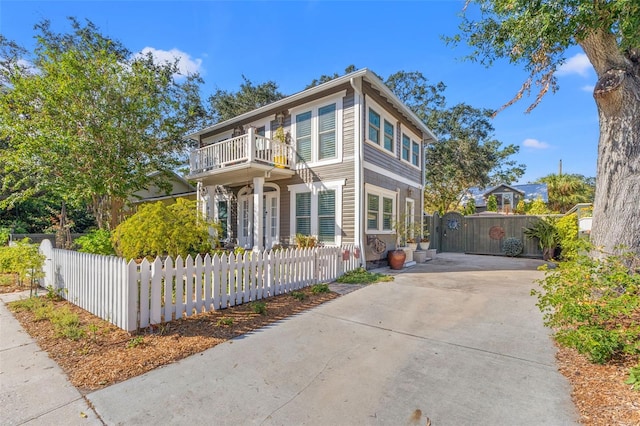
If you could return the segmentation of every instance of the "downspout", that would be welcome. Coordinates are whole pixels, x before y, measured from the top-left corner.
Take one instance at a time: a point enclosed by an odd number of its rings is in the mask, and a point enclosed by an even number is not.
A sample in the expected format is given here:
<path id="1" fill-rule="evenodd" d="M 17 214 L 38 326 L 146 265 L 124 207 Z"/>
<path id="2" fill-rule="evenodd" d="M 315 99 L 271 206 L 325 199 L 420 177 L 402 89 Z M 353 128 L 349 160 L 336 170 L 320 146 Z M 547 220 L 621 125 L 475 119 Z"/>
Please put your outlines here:
<path id="1" fill-rule="evenodd" d="M 355 211 L 356 225 L 354 228 L 354 242 L 360 247 L 360 266 L 366 267 L 364 236 L 363 205 L 363 173 L 363 142 L 361 139 L 361 127 L 364 122 L 363 107 L 362 109 L 363 95 L 361 89 L 361 78 L 356 79 L 352 77 L 349 82 L 354 91 L 354 115 L 358 118 L 355 119 L 354 140 L 354 175 L 355 181 L 354 185 L 355 197 Z"/>

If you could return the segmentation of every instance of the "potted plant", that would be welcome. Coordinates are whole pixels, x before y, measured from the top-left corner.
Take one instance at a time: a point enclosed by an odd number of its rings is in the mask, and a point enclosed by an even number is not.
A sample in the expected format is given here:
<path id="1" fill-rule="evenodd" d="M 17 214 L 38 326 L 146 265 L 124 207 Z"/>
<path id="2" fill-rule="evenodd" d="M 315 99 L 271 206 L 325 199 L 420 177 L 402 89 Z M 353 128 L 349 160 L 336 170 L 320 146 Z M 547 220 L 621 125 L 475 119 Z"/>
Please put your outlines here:
<path id="1" fill-rule="evenodd" d="M 537 220 L 530 228 L 524 228 L 524 235 L 530 239 L 537 239 L 541 250 L 542 250 L 543 260 L 548 261 L 553 257 L 555 249 L 558 246 L 559 238 L 556 226 L 556 220 L 552 217 L 546 217 Z"/>
<path id="2" fill-rule="evenodd" d="M 425 233 L 420 239 L 420 249 L 425 251 L 429 249 L 430 241 L 429 237 L 429 233 L 425 231 Z"/>

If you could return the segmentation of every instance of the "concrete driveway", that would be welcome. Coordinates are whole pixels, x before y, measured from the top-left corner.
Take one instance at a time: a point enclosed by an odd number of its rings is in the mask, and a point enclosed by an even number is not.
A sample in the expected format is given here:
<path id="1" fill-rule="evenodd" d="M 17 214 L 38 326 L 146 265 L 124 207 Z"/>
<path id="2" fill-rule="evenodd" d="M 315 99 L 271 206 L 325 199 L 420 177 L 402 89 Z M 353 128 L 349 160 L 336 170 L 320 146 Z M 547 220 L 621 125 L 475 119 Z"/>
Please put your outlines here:
<path id="1" fill-rule="evenodd" d="M 553 346 L 530 291 L 542 274 L 535 269 L 541 262 L 533 260 L 442 253 L 434 260 L 397 275 L 394 282 L 370 285 L 319 307 L 147 374 L 87 395 L 100 417 L 108 424 L 168 424 L 369 425 L 378 424 L 399 425 L 478 425 L 560 425 L 578 423 L 568 384 L 556 370 Z"/>

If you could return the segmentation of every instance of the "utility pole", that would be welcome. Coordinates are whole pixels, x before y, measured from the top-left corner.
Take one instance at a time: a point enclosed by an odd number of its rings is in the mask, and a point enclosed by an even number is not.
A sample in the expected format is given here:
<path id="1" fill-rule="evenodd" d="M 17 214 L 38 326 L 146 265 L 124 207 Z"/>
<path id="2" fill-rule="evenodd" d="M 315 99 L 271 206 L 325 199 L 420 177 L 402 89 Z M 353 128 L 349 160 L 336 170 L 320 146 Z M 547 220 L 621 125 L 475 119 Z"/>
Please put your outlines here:
<path id="1" fill-rule="evenodd" d="M 560 159 L 559 162 L 559 171 L 558 175 L 561 176 L 562 174 L 562 159 Z"/>

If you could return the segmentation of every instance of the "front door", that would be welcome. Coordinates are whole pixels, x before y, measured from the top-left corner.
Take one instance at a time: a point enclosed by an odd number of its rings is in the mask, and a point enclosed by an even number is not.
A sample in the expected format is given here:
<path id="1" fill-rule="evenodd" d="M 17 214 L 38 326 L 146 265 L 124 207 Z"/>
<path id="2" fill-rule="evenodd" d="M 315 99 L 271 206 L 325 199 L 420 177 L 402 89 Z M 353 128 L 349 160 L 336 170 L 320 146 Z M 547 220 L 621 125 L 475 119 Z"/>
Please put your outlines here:
<path id="1" fill-rule="evenodd" d="M 264 238 L 264 246 L 266 249 L 270 249 L 279 242 L 279 222 L 278 207 L 279 201 L 277 192 L 271 192 L 264 195 L 264 213 L 263 222 L 264 230 L 263 234 Z"/>
<path id="2" fill-rule="evenodd" d="M 270 186 L 265 185 L 263 199 L 263 245 L 267 250 L 279 243 L 279 192 Z M 253 234 L 254 225 L 253 204 L 253 194 L 246 191 L 238 197 L 238 245 L 247 249 L 254 247 Z"/>

